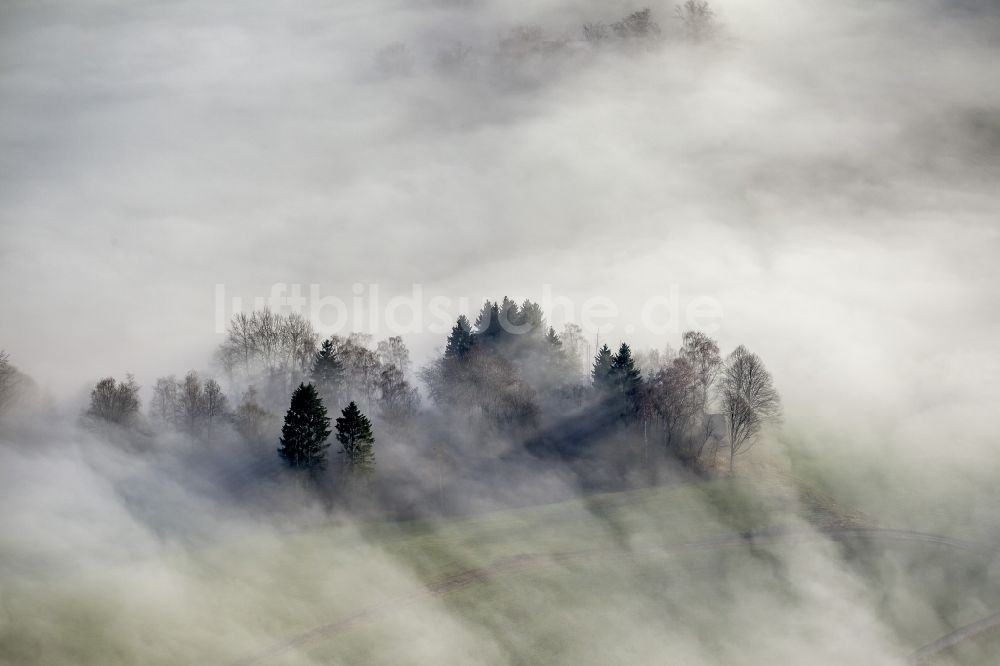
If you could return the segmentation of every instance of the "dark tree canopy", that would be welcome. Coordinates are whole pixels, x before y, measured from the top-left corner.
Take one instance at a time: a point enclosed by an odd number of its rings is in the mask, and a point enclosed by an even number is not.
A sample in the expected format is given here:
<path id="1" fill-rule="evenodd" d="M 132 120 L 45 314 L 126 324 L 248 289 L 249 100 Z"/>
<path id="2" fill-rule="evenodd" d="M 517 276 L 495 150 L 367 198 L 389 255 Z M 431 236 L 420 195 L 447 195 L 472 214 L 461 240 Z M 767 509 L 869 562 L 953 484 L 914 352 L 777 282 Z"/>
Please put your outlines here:
<path id="1" fill-rule="evenodd" d="M 610 392 L 613 387 L 613 355 L 609 347 L 605 344 L 599 350 L 595 358 L 591 374 L 593 385 L 595 389 L 604 392 Z"/>
<path id="2" fill-rule="evenodd" d="M 612 358 L 611 369 L 611 379 L 617 395 L 621 398 L 621 408 L 623 416 L 633 416 L 638 410 L 639 400 L 642 383 L 641 373 L 636 366 L 629 347 L 626 343 L 622 343 L 617 354 Z"/>
<path id="3" fill-rule="evenodd" d="M 90 406 L 86 415 L 98 420 L 121 425 L 130 425 L 139 414 L 140 404 L 138 395 L 139 387 L 132 375 L 127 375 L 126 380 L 118 382 L 112 377 L 107 377 L 99 381 L 91 392 L 90 399 Z"/>
<path id="4" fill-rule="evenodd" d="M 447 340 L 445 351 L 445 358 L 452 359 L 462 358 L 471 350 L 473 343 L 472 327 L 466 317 L 462 315 L 458 319 Z"/>
<path id="5" fill-rule="evenodd" d="M 365 472 L 371 471 L 375 463 L 374 458 L 374 437 L 370 420 L 361 412 L 356 403 L 352 401 L 342 412 L 342 416 L 336 419 L 336 437 L 341 446 L 341 452 L 344 458 L 344 462 L 350 469 Z"/>
<path id="6" fill-rule="evenodd" d="M 279 455 L 290 467 L 309 469 L 319 469 L 325 466 L 325 453 L 329 445 L 326 441 L 330 434 L 330 420 L 320 397 L 312 384 L 300 384 L 293 394 L 281 433 Z"/>

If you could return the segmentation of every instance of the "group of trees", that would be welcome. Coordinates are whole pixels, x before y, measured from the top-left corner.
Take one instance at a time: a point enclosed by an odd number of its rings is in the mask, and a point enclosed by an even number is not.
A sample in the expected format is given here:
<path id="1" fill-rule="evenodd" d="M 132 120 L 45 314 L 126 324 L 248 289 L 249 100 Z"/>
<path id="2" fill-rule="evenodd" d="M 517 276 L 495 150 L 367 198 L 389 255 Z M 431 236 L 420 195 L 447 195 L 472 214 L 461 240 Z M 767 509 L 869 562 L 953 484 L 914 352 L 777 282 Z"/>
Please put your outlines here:
<path id="1" fill-rule="evenodd" d="M 578 327 L 567 327 L 562 338 L 546 325 L 540 307 L 528 300 L 519 305 L 507 297 L 499 302 L 486 301 L 473 325 L 464 316 L 457 319 L 441 355 L 419 373 L 439 410 L 514 435 L 537 428 L 548 414 L 560 414 L 583 409 L 593 430 L 612 428 L 641 430 L 644 455 L 649 441 L 656 441 L 682 461 L 695 466 L 713 466 L 722 443 L 728 444 L 731 469 L 735 456 L 751 447 L 764 424 L 778 415 L 780 402 L 771 377 L 758 356 L 741 346 L 723 360 L 717 342 L 701 332 L 685 332 L 679 352 L 633 354 L 629 344 L 622 342 L 616 351 L 605 345 L 595 353 L 588 387 L 579 371 L 582 334 Z M 565 345 L 563 338 L 573 339 L 573 346 Z"/>
<path id="2" fill-rule="evenodd" d="M 328 438 L 331 433 L 330 420 L 322 400 L 312 384 L 301 384 L 294 392 L 282 427 L 278 455 L 289 467 L 315 472 L 326 470 L 327 462 Z M 335 422 L 336 439 L 341 446 L 341 468 L 344 472 L 344 478 L 369 478 L 374 468 L 374 437 L 371 422 L 352 400 Z"/>
<path id="3" fill-rule="evenodd" d="M 140 408 L 139 387 L 132 375 L 127 375 L 125 381 L 117 381 L 112 377 L 106 377 L 98 381 L 90 395 L 90 405 L 85 416 L 96 422 L 101 422 L 124 426 L 132 425 L 138 417 Z"/>
<path id="4" fill-rule="evenodd" d="M 538 303 L 505 298 L 495 302 L 486 300 L 474 322 L 459 316 L 440 355 L 418 372 L 437 410 L 421 413 L 417 388 L 410 383 L 410 355 L 401 337 L 391 337 L 372 347 L 370 335 L 354 334 L 320 339 L 304 319 L 261 312 L 236 316 L 217 356 L 233 388 L 243 381 L 245 389 L 235 408 L 216 379 L 203 380 L 196 372 L 159 378 L 153 387 L 147 418 L 152 425 L 210 444 L 228 429 L 255 446 L 279 441 L 278 457 L 291 468 L 319 472 L 327 467 L 331 434 L 339 445 L 339 468 L 351 478 L 369 478 L 375 464 L 374 427 L 366 412 L 374 414 L 380 425 L 400 435 L 442 427 L 479 436 L 487 434 L 514 442 L 547 441 L 544 434 L 564 428 L 568 440 L 623 441 L 608 434 L 625 434 L 625 441 L 641 442 L 644 462 L 653 443 L 685 464 L 704 469 L 715 465 L 720 447 L 727 444 L 730 471 L 736 456 L 752 447 L 765 425 L 780 414 L 780 399 L 762 359 L 741 345 L 724 359 L 715 340 L 698 331 L 685 332 L 678 351 L 634 353 L 628 343 L 598 348 L 586 377 L 582 355 L 590 353 L 580 328 L 569 323 L 560 335 L 548 324 Z M 129 374 L 123 382 L 107 376 L 92 388 L 88 419 L 129 427 L 140 415 L 139 387 Z M 298 386 L 276 400 L 245 381 L 270 381 L 271 390 L 294 379 Z M 455 441 L 451 433 L 440 433 L 432 447 L 438 459 L 445 441 Z M 0 355 L 0 394 L 3 398 L 6 357 Z M 327 409 L 340 411 L 333 425 Z M 279 427 L 278 410 L 285 410 L 284 422 Z M 575 419 L 576 429 L 565 429 Z"/>
<path id="5" fill-rule="evenodd" d="M 217 353 L 217 358 L 232 380 L 241 380 L 249 386 L 232 418 L 239 433 L 248 441 L 257 442 L 266 439 L 266 430 L 274 422 L 273 411 L 292 393 L 281 431 L 279 457 L 291 467 L 318 471 L 326 468 L 330 433 L 328 407 L 346 405 L 336 423 L 336 439 L 340 444 L 341 468 L 354 475 L 369 475 L 374 465 L 374 441 L 371 422 L 362 410 L 373 411 L 387 424 L 400 425 L 415 417 L 419 408 L 419 393 L 409 380 L 411 362 L 408 349 L 400 336 L 394 336 L 378 342 L 373 349 L 370 335 L 355 333 L 345 336 L 334 335 L 321 341 L 309 322 L 298 315 L 281 315 L 265 310 L 248 314 L 237 314 L 230 323 L 226 338 Z M 299 387 L 284 393 L 281 388 L 295 384 Z M 257 384 L 266 386 L 263 397 L 256 388 Z"/>
<path id="6" fill-rule="evenodd" d="M 334 336 L 323 342 L 315 357 L 311 373 L 312 383 L 301 383 L 292 395 L 281 433 L 279 455 L 290 467 L 318 471 L 326 468 L 330 422 L 323 397 L 334 404 L 357 391 L 371 400 L 371 391 L 377 390 L 382 415 L 389 421 L 405 420 L 415 414 L 417 406 L 416 389 L 410 387 L 405 375 L 409 365 L 409 354 L 400 337 L 393 337 L 380 343 L 374 353 L 356 337 L 341 338 Z M 336 439 L 340 443 L 341 469 L 352 478 L 359 476 L 369 477 L 374 467 L 374 438 L 371 422 L 352 398 L 336 421 Z"/>
<path id="7" fill-rule="evenodd" d="M 358 402 L 368 410 L 376 410 L 386 421 L 403 422 L 415 415 L 419 407 L 419 392 L 408 380 L 410 364 L 409 352 L 399 335 L 379 342 L 374 350 L 369 347 L 370 335 L 352 334 L 346 337 L 334 336 L 324 340 L 315 358 L 309 378 L 327 404 L 342 404 L 349 401 Z"/>
<path id="8" fill-rule="evenodd" d="M 159 378 L 153 388 L 153 394 L 149 409 L 149 415 L 154 424 L 162 428 L 180 431 L 197 438 L 203 438 L 210 443 L 220 426 L 227 422 L 231 422 L 234 416 L 230 409 L 229 401 L 218 382 L 210 378 L 203 384 L 198 374 L 192 370 L 186 374 L 183 380 L 178 381 L 174 375 Z"/>
<path id="9" fill-rule="evenodd" d="M 313 384 L 301 384 L 293 393 L 281 432 L 279 455 L 290 467 L 316 471 L 326 468 L 326 453 L 330 445 L 327 439 L 331 433 L 330 420 L 322 400 Z M 336 419 L 336 438 L 341 446 L 343 469 L 353 474 L 371 475 L 374 465 L 374 437 L 370 420 L 361 412 L 356 403 L 352 401 L 343 410 L 341 416 Z"/>
<path id="10" fill-rule="evenodd" d="M 759 357 L 741 345 L 723 361 L 717 342 L 701 332 L 689 331 L 684 334 L 680 351 L 671 358 L 664 357 L 659 366 L 644 380 L 627 344 L 623 342 L 616 355 L 605 345 L 596 356 L 592 372 L 593 385 L 606 402 L 612 403 L 617 418 L 642 424 L 644 444 L 653 436 L 659 436 L 665 448 L 672 451 L 682 460 L 689 463 L 714 463 L 721 440 L 728 444 L 729 470 L 733 469 L 735 456 L 749 449 L 766 423 L 777 418 L 780 412 L 780 398 L 770 374 Z M 712 413 L 713 406 L 717 406 L 721 412 Z"/>
<path id="11" fill-rule="evenodd" d="M 444 73 L 460 73 L 471 69 L 477 62 L 485 60 L 498 64 L 505 70 L 518 63 L 536 62 L 557 56 L 565 56 L 575 52 L 574 46 L 581 45 L 596 49 L 616 47 L 628 50 L 649 50 L 674 36 L 697 45 L 711 40 L 720 32 L 715 13 L 706 0 L 686 0 L 675 6 L 671 22 L 678 30 L 672 31 L 668 23 L 663 28 L 651 8 L 645 7 L 611 22 L 597 21 L 587 22 L 576 36 L 566 33 L 551 34 L 540 26 L 524 24 L 513 26 L 500 35 L 495 45 L 475 47 L 463 41 L 455 41 L 439 49 L 430 60 L 434 68 Z M 403 42 L 393 42 L 382 49 L 375 55 L 375 64 L 379 71 L 385 76 L 406 76 L 414 70 L 417 58 Z"/>
<path id="12" fill-rule="evenodd" d="M 309 372 L 317 349 L 318 336 L 309 320 L 296 313 L 284 315 L 266 308 L 249 313 L 237 313 L 230 321 L 225 339 L 216 352 L 216 361 L 232 384 L 242 384 L 255 387 L 264 401 L 276 404 L 283 402 L 301 377 Z"/>
<path id="13" fill-rule="evenodd" d="M 422 370 L 420 376 L 436 405 L 443 411 L 464 413 L 505 430 L 520 430 L 535 426 L 544 408 L 555 402 L 580 402 L 580 363 L 576 347 L 567 347 L 552 327 L 546 327 L 539 305 L 528 300 L 519 305 L 506 297 L 497 303 L 486 300 L 473 326 L 464 315 L 458 319 L 447 340 L 443 355 Z"/>
<path id="14" fill-rule="evenodd" d="M 396 336 L 380 341 L 373 349 L 371 335 L 356 333 L 345 336 L 335 335 L 322 340 L 309 321 L 296 313 L 285 315 L 266 309 L 249 313 L 239 313 L 232 318 L 224 341 L 216 352 L 216 359 L 232 386 L 242 386 L 254 393 L 243 398 L 248 418 L 260 416 L 254 406 L 270 411 L 283 408 L 295 386 L 305 382 L 312 383 L 327 405 L 341 405 L 353 400 L 366 410 L 377 411 L 387 420 L 402 421 L 416 413 L 419 406 L 419 394 L 409 381 L 410 363 L 409 352 L 401 337 Z"/>
<path id="15" fill-rule="evenodd" d="M 665 32 L 655 18 L 651 9 L 647 7 L 631 13 L 619 20 L 608 24 L 601 22 L 586 23 L 583 27 L 583 38 L 590 44 L 601 45 L 614 41 L 628 45 L 633 44 L 642 44 L 649 45 L 662 40 Z M 712 39 L 718 32 L 718 26 L 714 11 L 706 0 L 687 0 L 675 6 L 673 18 L 681 28 L 685 39 L 694 43 L 701 43 Z"/>

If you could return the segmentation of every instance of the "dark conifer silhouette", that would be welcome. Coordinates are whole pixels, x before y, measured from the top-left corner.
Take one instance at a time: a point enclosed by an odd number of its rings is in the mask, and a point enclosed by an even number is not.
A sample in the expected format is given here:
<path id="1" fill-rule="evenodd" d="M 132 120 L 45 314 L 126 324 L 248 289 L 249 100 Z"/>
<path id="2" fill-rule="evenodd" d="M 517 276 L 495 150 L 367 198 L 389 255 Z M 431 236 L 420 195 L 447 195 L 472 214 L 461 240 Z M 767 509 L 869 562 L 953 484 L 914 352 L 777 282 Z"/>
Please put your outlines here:
<path id="1" fill-rule="evenodd" d="M 341 446 L 341 452 L 344 457 L 344 463 L 351 471 L 371 472 L 375 464 L 373 447 L 374 439 L 370 420 L 361 412 L 356 403 L 352 401 L 342 412 L 342 416 L 336 419 L 336 437 Z"/>
<path id="2" fill-rule="evenodd" d="M 327 339 L 322 343 L 320 351 L 315 356 L 311 374 L 312 382 L 322 396 L 333 405 L 339 401 L 343 389 L 345 374 L 344 367 L 336 352 L 332 339 Z"/>
<path id="3" fill-rule="evenodd" d="M 601 348 L 595 358 L 591 374 L 593 385 L 596 390 L 603 392 L 610 392 L 613 386 L 613 355 L 609 348 L 605 343 Z"/>
<path id="4" fill-rule="evenodd" d="M 638 410 L 642 385 L 641 373 L 636 366 L 629 347 L 626 343 L 622 343 L 617 354 L 612 358 L 611 369 L 611 379 L 617 394 L 621 399 L 621 410 L 623 416 L 630 417 L 636 414 Z"/>
<path id="5" fill-rule="evenodd" d="M 312 384 L 300 384 L 292 395 L 290 407 L 286 414 L 278 451 L 279 456 L 291 467 L 310 469 L 322 469 L 325 465 L 325 453 L 329 445 L 326 441 L 330 434 L 330 421 L 323 403 Z"/>
<path id="6" fill-rule="evenodd" d="M 466 317 L 462 315 L 458 319 L 447 340 L 445 351 L 445 359 L 459 359 L 464 357 L 472 348 L 474 341 L 470 323 Z"/>

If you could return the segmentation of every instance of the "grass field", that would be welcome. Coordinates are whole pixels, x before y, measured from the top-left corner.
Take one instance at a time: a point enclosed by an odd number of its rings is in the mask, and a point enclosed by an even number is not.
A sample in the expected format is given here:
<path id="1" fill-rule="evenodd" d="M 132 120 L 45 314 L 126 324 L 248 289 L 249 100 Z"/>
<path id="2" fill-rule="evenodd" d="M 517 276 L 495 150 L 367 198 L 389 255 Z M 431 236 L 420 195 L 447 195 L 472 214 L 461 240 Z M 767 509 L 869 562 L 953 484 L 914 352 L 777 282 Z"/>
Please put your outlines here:
<path id="1" fill-rule="evenodd" d="M 981 555 L 921 541 L 842 538 L 822 531 L 868 526 L 865 519 L 801 485 L 776 477 L 763 484 L 718 480 L 599 495 L 550 505 L 493 512 L 444 522 L 342 524 L 308 531 L 251 533 L 244 539 L 205 548 L 164 547 L 153 555 L 59 577 L 37 576 L 4 582 L 1 658 L 4 663 L 185 664 L 197 663 L 344 664 L 472 663 L 547 664 L 674 663 L 678 664 L 893 663 L 961 623 L 974 620 L 1000 598 Z M 934 663 L 978 664 L 995 642 L 984 640 L 954 652 L 961 660 Z"/>

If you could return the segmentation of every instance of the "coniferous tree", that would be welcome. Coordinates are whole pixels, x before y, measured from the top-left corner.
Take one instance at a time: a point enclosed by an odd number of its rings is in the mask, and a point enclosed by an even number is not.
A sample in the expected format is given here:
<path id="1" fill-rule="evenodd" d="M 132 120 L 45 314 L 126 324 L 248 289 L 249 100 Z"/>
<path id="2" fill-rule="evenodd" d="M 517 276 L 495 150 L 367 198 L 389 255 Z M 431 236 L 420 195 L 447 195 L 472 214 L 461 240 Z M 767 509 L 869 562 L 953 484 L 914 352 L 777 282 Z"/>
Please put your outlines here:
<path id="1" fill-rule="evenodd" d="M 560 338 L 556 333 L 554 328 L 550 326 L 546 335 L 546 340 L 551 344 L 553 348 L 560 349 L 562 348 L 562 342 Z"/>
<path id="2" fill-rule="evenodd" d="M 370 420 L 361 412 L 356 403 L 352 401 L 342 412 L 342 416 L 336 419 L 336 437 L 341 446 L 341 452 L 346 466 L 353 471 L 370 472 L 375 464 L 373 447 L 374 439 Z"/>
<path id="3" fill-rule="evenodd" d="M 329 445 L 326 441 L 331 432 L 330 427 L 330 420 L 321 399 L 312 384 L 300 384 L 292 395 L 290 407 L 286 414 L 278 451 L 279 456 L 291 467 L 310 469 L 321 469 L 325 464 L 325 453 Z"/>
<path id="4" fill-rule="evenodd" d="M 594 388 L 602 392 L 610 392 L 614 384 L 613 377 L 613 355 L 609 348 L 605 343 L 601 348 L 595 358 L 591 374 Z"/>
<path id="5" fill-rule="evenodd" d="M 641 374 L 632 357 L 630 348 L 626 343 L 622 343 L 617 354 L 612 358 L 611 369 L 611 378 L 617 394 L 621 396 L 622 402 L 622 411 L 624 416 L 631 416 L 638 411 L 642 383 Z"/>
<path id="6" fill-rule="evenodd" d="M 519 319 L 519 324 L 527 329 L 526 332 L 532 333 L 535 332 L 544 332 L 544 317 L 543 312 L 539 304 L 526 299 L 521 305 Z"/>
<path id="7" fill-rule="evenodd" d="M 444 357 L 447 359 L 459 359 L 464 357 L 471 349 L 474 341 L 470 323 L 466 317 L 462 315 L 458 319 L 447 340 Z"/>
<path id="8" fill-rule="evenodd" d="M 315 356 L 311 374 L 312 383 L 326 400 L 331 403 L 335 403 L 339 401 L 344 386 L 345 372 L 343 364 L 340 359 L 334 346 L 334 342 L 331 338 L 323 341 L 320 350 Z"/>
<path id="9" fill-rule="evenodd" d="M 474 336 L 487 342 L 491 342 L 498 338 L 502 330 L 500 325 L 499 306 L 491 301 L 486 300 L 476 320 Z"/>
<path id="10" fill-rule="evenodd" d="M 499 335 L 502 337 L 508 337 L 519 332 L 521 327 L 521 315 L 517 303 L 506 296 L 505 295 L 502 302 L 497 308 L 497 320 Z"/>

